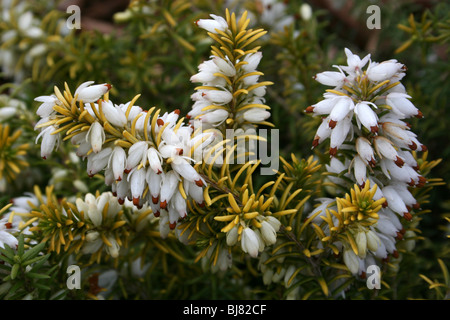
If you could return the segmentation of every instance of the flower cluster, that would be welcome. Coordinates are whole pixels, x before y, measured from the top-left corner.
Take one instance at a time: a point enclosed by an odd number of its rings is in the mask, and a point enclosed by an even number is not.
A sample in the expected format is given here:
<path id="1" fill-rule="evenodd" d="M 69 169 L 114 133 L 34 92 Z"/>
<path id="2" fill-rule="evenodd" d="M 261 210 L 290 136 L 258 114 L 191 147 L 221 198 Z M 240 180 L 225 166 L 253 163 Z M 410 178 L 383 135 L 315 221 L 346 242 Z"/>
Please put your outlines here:
<path id="1" fill-rule="evenodd" d="M 200 19 L 195 23 L 200 27 L 208 31 L 208 34 L 219 46 L 212 46 L 212 57 L 198 66 L 199 72 L 191 77 L 191 81 L 201 83 L 196 92 L 191 97 L 194 102 L 192 108 L 187 115 L 188 119 L 197 120 L 210 127 L 217 127 L 224 123 L 230 128 L 252 128 L 259 124 L 269 124 L 265 121 L 270 117 L 269 107 L 264 104 L 265 100 L 266 86 L 273 83 L 267 81 L 259 82 L 259 77 L 264 74 L 256 70 L 262 58 L 262 53 L 257 51 L 258 47 L 251 49 L 247 48 L 250 44 L 267 32 L 261 29 L 246 29 L 249 22 L 246 11 L 237 22 L 234 13 L 231 17 L 227 10 L 227 19 L 211 14 L 212 19 Z"/>
<path id="2" fill-rule="evenodd" d="M 20 1 L 4 0 L 0 5 L 0 12 L 2 19 L 2 25 L 0 28 L 0 36 L 2 44 L 2 48 L 0 48 L 0 66 L 5 76 L 12 78 L 15 83 L 19 83 L 28 76 L 27 71 L 35 66 L 36 62 L 48 51 L 48 46 L 42 39 L 49 37 L 53 37 L 52 41 L 57 41 L 58 37 L 69 32 L 63 19 L 59 19 L 55 26 L 57 30 L 50 30 L 48 25 L 46 26 L 42 19 L 33 12 L 33 5 L 28 4 L 27 1 Z"/>
<path id="3" fill-rule="evenodd" d="M 199 129 L 194 131 L 195 127 L 183 123 L 183 119 L 179 119 L 179 110 L 160 115 L 160 110 L 146 110 L 134 104 L 138 96 L 129 103 L 117 105 L 107 98 L 111 84 L 94 84 L 90 81 L 80 85 L 72 96 L 67 87 L 64 95 L 55 87 L 55 95 L 38 97 L 34 100 L 42 102 L 36 112 L 41 118 L 35 128 L 40 131 L 37 141 L 41 138 L 41 155 L 45 160 L 61 140 L 62 131 L 66 133 L 64 140 L 70 139 L 73 145 L 77 146 L 76 154 L 87 161 L 87 172 L 90 177 L 104 170 L 105 183 L 109 185 L 121 204 L 127 199 L 139 208 L 146 204 L 150 205 L 155 215 L 167 216 L 171 229 L 175 228 L 176 222 L 187 215 L 186 200 L 189 196 L 199 203 L 203 202 L 202 188 L 205 183 L 203 179 L 193 166 L 194 158 L 201 159 L 201 149 L 211 141 L 212 134 L 204 133 Z"/>
<path id="4" fill-rule="evenodd" d="M 322 101 L 307 108 L 306 112 L 323 117 L 313 142 L 313 148 L 329 138 L 330 142 L 329 153 L 332 159 L 326 169 L 335 176 L 330 176 L 330 181 L 344 185 L 347 178 L 355 183 L 353 200 L 338 199 L 336 204 L 332 199 L 325 199 L 310 215 L 322 216 L 330 226 L 332 217 L 324 218 L 331 212 L 348 212 L 362 210 L 374 201 L 377 214 L 370 224 L 363 224 L 360 213 L 356 215 L 357 219 L 339 222 L 346 225 L 357 224 L 360 230 L 344 240 L 344 261 L 353 273 L 362 272 L 362 266 L 374 264 L 374 258 L 387 259 L 389 254 L 397 256 L 396 243 L 406 231 L 399 218 L 403 218 L 407 221 L 413 219 L 412 210 L 421 208 L 410 191 L 410 187 L 423 187 L 427 181 L 420 173 L 418 164 L 413 155 L 412 151 L 427 151 L 426 147 L 418 141 L 405 119 L 413 116 L 421 118 L 422 114 L 410 101 L 404 86 L 399 82 L 405 75 L 406 67 L 396 60 L 390 60 L 379 63 L 371 61 L 369 54 L 362 59 L 346 48 L 347 66 L 337 66 L 338 71 L 328 71 L 317 74 L 314 78 L 322 84 L 333 88 L 327 90 Z M 369 192 L 368 185 L 379 187 Z M 365 200 L 364 193 L 371 195 Z M 367 191 L 361 193 L 360 188 Z"/>

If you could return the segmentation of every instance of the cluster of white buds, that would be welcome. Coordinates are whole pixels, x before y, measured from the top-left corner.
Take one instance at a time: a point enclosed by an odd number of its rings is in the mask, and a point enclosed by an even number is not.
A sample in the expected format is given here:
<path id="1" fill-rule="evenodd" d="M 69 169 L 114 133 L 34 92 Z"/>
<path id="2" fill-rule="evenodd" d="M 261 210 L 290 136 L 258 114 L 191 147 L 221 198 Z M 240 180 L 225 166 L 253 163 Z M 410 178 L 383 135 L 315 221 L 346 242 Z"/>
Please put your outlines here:
<path id="1" fill-rule="evenodd" d="M 415 116 L 421 118 L 422 114 L 410 101 L 404 86 L 399 82 L 405 75 L 406 67 L 396 60 L 390 60 L 379 63 L 371 61 L 369 54 L 362 59 L 346 48 L 347 66 L 335 66 L 339 71 L 328 71 L 317 74 L 314 80 L 333 88 L 327 90 L 322 101 L 307 108 L 306 112 L 323 117 L 313 142 L 313 148 L 329 138 L 331 162 L 327 167 L 328 172 L 345 176 L 362 188 L 368 182 L 372 185 L 377 185 L 378 189 L 373 195 L 374 200 L 385 199 L 378 213 L 378 221 L 367 230 L 360 231 L 356 236 L 357 245 L 362 249 L 357 253 L 344 245 L 344 260 L 353 273 L 362 273 L 366 265 L 374 264 L 374 258 L 387 259 L 389 254 L 397 257 L 396 241 L 403 238 L 405 230 L 400 219 L 412 220 L 411 210 L 421 208 L 408 188 L 425 186 L 426 180 L 420 173 L 418 164 L 411 151 L 427 151 L 426 147 L 418 141 L 405 119 Z M 321 209 L 325 214 L 325 208 L 333 201 L 324 201 L 311 215 Z M 329 177 L 333 182 L 345 182 L 341 177 Z"/>
<path id="2" fill-rule="evenodd" d="M 249 50 L 249 52 L 238 57 L 234 56 L 231 49 L 221 47 L 224 51 L 214 51 L 209 60 L 200 64 L 198 68 L 199 72 L 191 77 L 192 82 L 202 84 L 190 98 L 195 102 L 186 117 L 193 122 L 197 120 L 205 124 L 205 128 L 218 126 L 224 123 L 230 126 L 236 124 L 240 127 L 245 129 L 264 122 L 270 117 L 269 107 L 264 105 L 264 96 L 266 92 L 266 86 L 271 82 L 259 82 L 259 77 L 263 74 L 256 70 L 262 58 L 262 53 L 255 50 Z M 217 41 L 223 41 L 218 37 L 227 38 L 227 43 L 237 51 L 245 52 L 239 48 L 239 43 L 244 43 L 245 36 L 241 39 L 232 37 L 232 32 L 231 28 L 225 19 L 219 16 L 211 15 L 212 19 L 200 19 L 195 23 L 200 27 L 208 31 L 210 36 Z M 247 31 L 243 25 L 241 35 Z M 245 17 L 240 20 L 245 20 Z"/>
<path id="3" fill-rule="evenodd" d="M 36 113 L 43 118 L 36 124 L 36 128 L 41 130 L 36 140 L 42 137 L 41 155 L 45 160 L 61 139 L 60 123 L 71 119 L 68 111 L 64 111 L 63 107 L 68 105 L 70 109 L 78 102 L 82 108 L 78 112 L 91 118 L 89 123 L 78 123 L 65 132 L 70 135 L 72 144 L 77 146 L 76 154 L 87 161 L 87 174 L 92 176 L 104 170 L 105 184 L 110 185 L 120 204 L 127 199 L 140 209 L 145 203 L 151 206 L 155 216 L 167 217 L 171 229 L 175 228 L 176 222 L 187 214 L 186 199 L 191 198 L 202 206 L 204 180 L 192 165 L 202 158 L 202 148 L 212 141 L 212 135 L 185 123 L 179 117 L 179 110 L 160 115 L 158 111 L 153 114 L 153 108 L 149 111 L 135 105 L 133 101 L 118 105 L 107 98 L 101 99 L 112 87 L 108 84 L 94 84 L 91 80 L 79 86 L 75 92 L 71 104 L 56 95 L 37 97 L 36 101 L 42 102 Z"/>

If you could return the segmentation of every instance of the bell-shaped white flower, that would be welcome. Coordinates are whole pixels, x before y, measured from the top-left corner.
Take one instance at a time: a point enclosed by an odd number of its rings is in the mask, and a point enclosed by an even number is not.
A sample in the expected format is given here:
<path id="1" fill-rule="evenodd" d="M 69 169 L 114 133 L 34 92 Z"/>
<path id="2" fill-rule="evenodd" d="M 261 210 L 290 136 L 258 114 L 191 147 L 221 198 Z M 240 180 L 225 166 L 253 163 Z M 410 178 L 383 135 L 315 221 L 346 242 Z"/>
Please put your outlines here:
<path id="1" fill-rule="evenodd" d="M 347 97 L 338 98 L 335 105 L 330 113 L 329 118 L 330 118 L 329 125 L 332 128 L 334 128 L 338 122 L 342 121 L 349 113 L 350 111 L 354 109 L 354 104 L 351 98 Z"/>
<path id="2" fill-rule="evenodd" d="M 48 126 L 48 127 L 41 131 L 37 137 L 36 139 L 36 143 L 42 136 L 41 149 L 41 156 L 43 159 L 47 159 L 55 148 L 56 147 L 58 147 L 60 139 L 60 135 L 58 134 L 52 134 L 57 128 L 54 126 Z"/>
<path id="3" fill-rule="evenodd" d="M 102 109 L 105 116 L 108 122 L 114 126 L 121 128 L 125 126 L 126 126 L 127 122 L 126 114 L 125 113 L 120 106 L 115 105 L 110 101 L 103 101 L 102 104 Z"/>
<path id="4" fill-rule="evenodd" d="M 368 67 L 367 74 L 368 79 L 375 82 L 388 80 L 398 73 L 402 71 L 403 64 L 399 63 L 394 59 L 386 61 L 380 63 L 373 63 Z"/>
<path id="5" fill-rule="evenodd" d="M 111 85 L 106 83 L 105 84 L 91 85 L 95 82 L 93 81 L 89 81 L 82 83 L 76 90 L 73 97 L 77 97 L 77 101 L 82 101 L 85 103 L 90 103 L 98 101 L 99 99 L 111 89 Z"/>
<path id="6" fill-rule="evenodd" d="M 114 148 L 109 161 L 109 165 L 112 169 L 113 174 L 116 181 L 121 181 L 124 173 L 126 162 L 126 153 L 122 147 L 116 146 Z"/>
<path id="7" fill-rule="evenodd" d="M 86 136 L 86 141 L 90 143 L 91 146 L 94 153 L 99 153 L 102 149 L 103 144 L 105 140 L 105 134 L 103 126 L 97 121 L 96 121 L 91 124 Z"/>
<path id="8" fill-rule="evenodd" d="M 241 237 L 241 247 L 244 252 L 249 254 L 250 256 L 255 258 L 258 256 L 259 248 L 259 240 L 257 234 L 251 228 L 247 227 L 245 227 L 242 232 Z"/>
<path id="9" fill-rule="evenodd" d="M 341 72 L 331 71 L 326 71 L 316 74 L 314 77 L 315 80 L 324 85 L 328 86 L 337 87 L 341 87 L 344 83 L 346 79 L 346 78 L 345 74 Z"/>
<path id="10" fill-rule="evenodd" d="M 376 114 L 369 105 L 370 104 L 374 105 L 373 104 L 365 101 L 357 103 L 354 109 L 355 113 L 357 117 L 358 125 L 362 124 L 362 125 L 370 131 L 374 133 L 377 133 L 379 128 L 378 127 L 378 118 Z"/>
<path id="11" fill-rule="evenodd" d="M 55 95 L 52 95 L 48 96 L 40 96 L 35 98 L 34 100 L 42 103 L 37 110 L 36 113 L 38 115 L 42 118 L 47 117 L 56 112 L 53 108 L 56 105 L 60 105 L 61 103 Z"/>
<path id="12" fill-rule="evenodd" d="M 422 117 L 422 113 L 418 110 L 410 100 L 408 100 L 412 97 L 404 93 L 394 92 L 390 92 L 386 97 L 386 103 L 392 107 L 392 111 L 398 115 L 405 118 L 412 117 L 410 116 Z"/>
<path id="13" fill-rule="evenodd" d="M 170 171 L 166 173 L 162 183 L 160 195 L 160 206 L 162 209 L 166 209 L 168 205 L 168 203 L 177 189 L 178 187 L 179 179 L 176 174 L 175 171 Z"/>
<path id="14" fill-rule="evenodd" d="M 214 19 L 200 19 L 196 21 L 196 25 L 204 29 L 209 32 L 213 33 L 217 33 L 216 29 L 221 30 L 219 31 L 224 31 L 228 29 L 228 25 L 226 21 L 223 17 L 212 14 L 210 14 L 210 17 Z"/>
<path id="15" fill-rule="evenodd" d="M 343 256 L 343 260 L 345 264 L 352 274 L 357 274 L 359 269 L 359 261 L 358 256 L 354 253 L 352 249 L 344 249 Z"/>

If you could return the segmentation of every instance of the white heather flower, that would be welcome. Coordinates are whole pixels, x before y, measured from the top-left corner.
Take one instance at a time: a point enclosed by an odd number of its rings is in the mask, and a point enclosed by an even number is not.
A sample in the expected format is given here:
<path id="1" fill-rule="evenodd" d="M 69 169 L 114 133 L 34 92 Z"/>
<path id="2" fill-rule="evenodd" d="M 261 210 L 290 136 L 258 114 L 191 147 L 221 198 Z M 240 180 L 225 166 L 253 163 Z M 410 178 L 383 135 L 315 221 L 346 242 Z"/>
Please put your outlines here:
<path id="1" fill-rule="evenodd" d="M 129 181 L 132 198 L 133 203 L 135 206 L 139 206 L 142 195 L 146 186 L 146 170 L 143 168 L 139 169 L 136 169 L 131 172 L 128 176 L 127 178 Z"/>
<path id="2" fill-rule="evenodd" d="M 0 220 L 0 246 L 1 248 L 5 248 L 5 244 L 11 248 L 15 250 L 18 244 L 18 241 L 16 237 L 12 235 L 12 232 L 17 232 L 17 228 L 14 228 L 11 222 L 9 222 L 7 217 L 6 217 Z"/>
<path id="3" fill-rule="evenodd" d="M 123 174 L 125 169 L 126 161 L 126 153 L 124 149 L 122 147 L 116 146 L 113 150 L 110 157 L 108 166 L 111 167 L 114 177 L 115 180 L 118 181 L 122 180 Z"/>
<path id="4" fill-rule="evenodd" d="M 393 161 L 394 161 L 397 166 L 402 167 L 404 164 L 404 160 L 398 156 L 398 154 L 391 141 L 386 138 L 381 136 L 378 136 L 374 138 L 374 146 L 376 151 L 379 155 L 380 157 L 384 157 Z"/>
<path id="5" fill-rule="evenodd" d="M 165 174 L 164 178 L 162 182 L 160 196 L 160 206 L 162 209 L 166 209 L 170 200 L 175 192 L 177 191 L 179 179 L 176 174 L 175 171 L 171 170 Z"/>
<path id="6" fill-rule="evenodd" d="M 48 126 L 48 127 L 41 131 L 37 137 L 36 142 L 42 137 L 41 148 L 41 156 L 43 159 L 47 159 L 50 155 L 53 150 L 58 147 L 60 139 L 60 135 L 58 134 L 51 134 L 58 128 L 54 126 Z"/>
<path id="7" fill-rule="evenodd" d="M 316 74 L 314 77 L 315 80 L 324 85 L 335 87 L 341 87 L 344 83 L 346 79 L 346 75 L 342 72 L 330 71 L 326 71 Z"/>
<path id="8" fill-rule="evenodd" d="M 248 63 L 242 65 L 241 69 L 244 70 L 245 73 L 255 72 L 263 56 L 261 52 L 254 52 L 256 53 L 251 53 L 245 56 L 243 60 L 244 61 Z"/>
<path id="9" fill-rule="evenodd" d="M 346 116 L 343 120 L 338 122 L 336 126 L 332 131 L 330 137 L 330 156 L 335 156 L 339 148 L 345 140 L 350 131 L 352 124 L 351 119 L 352 121 L 353 112 L 350 113 L 350 114 Z"/>
<path id="10" fill-rule="evenodd" d="M 157 150 L 155 148 L 151 147 L 150 147 L 147 152 L 147 156 L 149 163 L 151 169 L 158 174 L 161 174 L 163 169 L 162 168 L 162 160 L 161 156 Z"/>
<path id="11" fill-rule="evenodd" d="M 196 21 L 196 25 L 205 30 L 212 33 L 217 33 L 216 29 L 221 30 L 219 31 L 224 31 L 228 29 L 228 25 L 226 21 L 223 17 L 212 14 L 210 14 L 210 17 L 214 19 L 200 19 Z"/>
<path id="12" fill-rule="evenodd" d="M 359 155 L 356 155 L 353 160 L 352 164 L 354 169 L 354 176 L 358 185 L 362 186 L 365 182 L 367 179 L 367 171 L 366 164 L 361 158 Z"/>
<path id="13" fill-rule="evenodd" d="M 148 171 L 147 169 L 146 180 L 147 184 L 148 184 L 150 195 L 152 199 L 152 203 L 154 204 L 158 204 L 159 202 L 159 197 L 161 189 L 162 178 L 162 174 L 157 174 L 154 170 L 150 169 Z"/>
<path id="14" fill-rule="evenodd" d="M 401 216 L 405 216 L 405 214 L 408 214 L 408 210 L 404 202 L 400 196 L 397 192 L 393 187 L 388 185 L 388 186 L 383 187 L 382 190 L 383 195 L 386 199 L 389 208 Z"/>
<path id="15" fill-rule="evenodd" d="M 380 63 L 376 63 L 372 62 L 369 66 L 367 70 L 367 76 L 369 80 L 375 82 L 388 80 L 398 73 L 402 71 L 403 64 L 399 63 L 394 59 L 386 61 Z"/>
<path id="16" fill-rule="evenodd" d="M 331 128 L 335 128 L 336 124 L 344 119 L 354 108 L 354 104 L 351 98 L 347 97 L 343 97 L 338 99 L 335 105 L 330 113 L 329 118 L 330 118 L 329 125 Z"/>
<path id="17" fill-rule="evenodd" d="M 77 97 L 77 101 L 82 101 L 85 103 L 97 102 L 99 99 L 111 89 L 111 85 L 104 83 L 106 84 L 91 85 L 95 82 L 93 81 L 89 81 L 82 83 L 76 90 L 73 97 Z"/>
<path id="18" fill-rule="evenodd" d="M 231 230 L 227 232 L 226 237 L 226 242 L 229 247 L 233 246 L 237 243 L 239 235 L 238 232 L 238 227 L 236 226 L 234 226 Z"/>
<path id="19" fill-rule="evenodd" d="M 305 111 L 309 113 L 312 112 L 316 115 L 326 115 L 330 114 L 336 104 L 336 100 L 339 99 L 339 96 L 327 96 L 327 97 L 316 104 L 309 106 Z"/>
<path id="20" fill-rule="evenodd" d="M 223 105 L 228 103 L 232 100 L 233 96 L 232 93 L 226 90 L 206 90 L 202 95 L 204 99 L 205 99 L 215 104 L 219 105 Z"/>
<path id="21" fill-rule="evenodd" d="M 61 103 L 57 98 L 56 96 L 52 94 L 53 95 L 47 96 L 40 96 L 35 98 L 34 100 L 42 103 L 39 107 L 36 112 L 36 114 L 40 116 L 41 118 L 48 117 L 55 112 L 52 108 L 56 105 L 60 105 Z"/>
<path id="22" fill-rule="evenodd" d="M 101 150 L 100 152 L 96 153 L 91 153 L 87 158 L 87 171 L 88 175 L 92 177 L 92 176 L 101 171 L 105 169 L 105 168 L 108 164 L 112 151 L 112 148 L 108 147 Z"/>
<path id="23" fill-rule="evenodd" d="M 300 14 L 303 20 L 307 21 L 311 19 L 312 15 L 312 9 L 310 5 L 306 3 L 303 3 L 300 8 Z"/>
<path id="24" fill-rule="evenodd" d="M 115 105 L 110 101 L 103 101 L 102 104 L 102 109 L 106 119 L 110 123 L 114 126 L 121 128 L 122 127 L 126 126 L 127 122 L 126 114 L 125 113 L 120 106 Z"/>
<path id="25" fill-rule="evenodd" d="M 218 109 L 211 111 L 200 116 L 199 120 L 206 123 L 216 124 L 220 124 L 221 123 L 227 119 L 229 115 L 229 111 L 222 109 Z"/>
<path id="26" fill-rule="evenodd" d="M 386 97 L 386 103 L 392 107 L 392 111 L 396 114 L 404 118 L 408 118 L 412 116 L 421 117 L 422 113 L 415 107 L 409 99 L 412 97 L 404 93 L 394 92 L 390 92 Z"/>
<path id="27" fill-rule="evenodd" d="M 172 169 L 176 172 L 186 180 L 191 182 L 195 182 L 198 186 L 202 186 L 203 184 L 202 179 L 199 173 L 184 159 L 180 157 L 176 157 L 172 162 L 171 165 Z"/>
<path id="28" fill-rule="evenodd" d="M 258 256 L 259 248 L 260 246 L 258 237 L 256 233 L 251 228 L 247 227 L 245 227 L 242 232 L 241 237 L 241 247 L 244 252 L 249 254 L 250 256 L 255 258 Z"/>
<path id="29" fill-rule="evenodd" d="M 233 64 L 228 59 L 226 60 L 216 56 L 211 59 L 218 68 L 220 72 L 229 77 L 234 77 L 236 74 L 236 70 Z"/>
<path id="30" fill-rule="evenodd" d="M 347 66 L 341 66 L 340 68 L 345 71 L 351 75 L 355 75 L 357 73 L 361 73 L 362 68 L 369 62 L 370 58 L 370 54 L 366 55 L 362 60 L 358 55 L 352 53 L 348 48 L 345 48 L 345 53 L 347 57 Z"/>
<path id="31" fill-rule="evenodd" d="M 354 109 L 354 113 L 355 113 L 359 129 L 361 126 L 361 124 L 370 131 L 374 133 L 378 132 L 378 118 L 376 114 L 369 105 L 370 104 L 374 105 L 375 104 L 365 101 L 364 101 L 357 103 Z"/>
<path id="32" fill-rule="evenodd" d="M 345 264 L 348 268 L 352 274 L 357 274 L 359 269 L 359 261 L 358 256 L 354 253 L 352 249 L 344 249 L 343 255 L 343 259 Z"/>
<path id="33" fill-rule="evenodd" d="M 358 256 L 363 259 L 366 257 L 367 245 L 367 239 L 366 232 L 362 230 L 361 230 L 356 233 L 355 241 L 357 246 L 358 252 Z"/>
<path id="34" fill-rule="evenodd" d="M 264 218 L 266 219 L 261 222 L 261 227 L 260 229 L 262 238 L 264 241 L 266 245 L 271 245 L 275 243 L 277 238 L 277 233 L 279 229 L 281 224 L 278 219 L 275 218 L 271 216 Z"/>
<path id="35" fill-rule="evenodd" d="M 102 147 L 105 140 L 105 134 L 103 126 L 97 121 L 96 121 L 91 124 L 86 136 L 86 141 L 90 143 L 91 146 L 94 153 L 97 153 L 102 150 Z"/>
<path id="36" fill-rule="evenodd" d="M 256 123 L 264 121 L 268 118 L 270 117 L 271 113 L 261 108 L 251 108 L 243 113 L 243 117 L 245 121 Z"/>
<path id="37" fill-rule="evenodd" d="M 148 149 L 149 146 L 147 141 L 140 141 L 135 143 L 129 148 L 128 153 L 127 161 L 125 169 L 127 173 L 131 171 L 134 168 L 141 164 L 141 165 L 145 167 L 147 160 L 147 154 L 149 147 Z"/>
<path id="38" fill-rule="evenodd" d="M 371 251 L 375 251 L 377 250 L 380 243 L 380 240 L 376 232 L 371 231 L 373 230 L 369 230 L 366 232 L 367 248 Z"/>
<path id="39" fill-rule="evenodd" d="M 364 164 L 369 164 L 373 167 L 375 166 L 376 162 L 375 162 L 373 149 L 369 140 L 364 137 L 359 137 L 356 139 L 355 146 L 357 151 L 362 160 L 366 163 Z"/>

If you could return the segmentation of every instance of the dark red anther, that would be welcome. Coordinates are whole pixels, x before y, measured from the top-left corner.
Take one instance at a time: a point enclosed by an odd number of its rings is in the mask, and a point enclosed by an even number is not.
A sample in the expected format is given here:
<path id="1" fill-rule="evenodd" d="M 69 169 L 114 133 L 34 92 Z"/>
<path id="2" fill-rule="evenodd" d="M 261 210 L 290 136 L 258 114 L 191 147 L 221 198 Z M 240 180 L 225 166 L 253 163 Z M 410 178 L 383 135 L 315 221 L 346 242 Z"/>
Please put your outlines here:
<path id="1" fill-rule="evenodd" d="M 314 109 L 314 107 L 312 106 L 308 106 L 305 110 L 306 113 L 312 113 Z"/>
<path id="2" fill-rule="evenodd" d="M 157 197 L 153 197 L 152 195 L 152 203 L 154 204 L 158 204 L 159 200 L 159 196 Z"/>
<path id="3" fill-rule="evenodd" d="M 420 208 L 420 203 L 416 202 L 413 206 L 413 207 L 415 210 L 419 210 Z"/>
<path id="4" fill-rule="evenodd" d="M 119 198 L 118 199 L 118 203 L 121 205 L 123 205 L 125 201 L 125 199 Z"/>
<path id="5" fill-rule="evenodd" d="M 203 187 L 204 184 L 202 180 L 200 179 L 199 179 L 195 181 L 195 184 L 200 187 Z"/>
<path id="6" fill-rule="evenodd" d="M 181 111 L 180 113 L 180 109 L 176 109 L 175 111 L 174 109 L 174 113 L 178 115 L 180 115 Z"/>
<path id="7" fill-rule="evenodd" d="M 412 187 L 415 186 L 415 183 L 413 179 L 411 178 L 409 183 L 407 184 Z"/>
<path id="8" fill-rule="evenodd" d="M 407 212 L 406 211 L 403 215 L 403 216 L 406 220 L 410 221 L 412 220 L 412 216 L 411 213 Z"/>
<path id="9" fill-rule="evenodd" d="M 428 151 L 428 149 L 425 145 L 421 145 L 421 151 L 424 152 Z"/>
<path id="10" fill-rule="evenodd" d="M 5 222 L 5 226 L 7 229 L 11 229 L 13 226 L 11 222 L 7 222 L 6 224 Z"/>
<path id="11" fill-rule="evenodd" d="M 402 240 L 403 238 L 403 234 L 399 232 L 395 233 L 397 234 L 396 239 L 398 240 Z"/>
<path id="12" fill-rule="evenodd" d="M 366 279 L 366 274 L 363 270 L 360 275 L 361 280 L 362 279 Z"/>
<path id="13" fill-rule="evenodd" d="M 124 172 L 126 174 L 127 174 L 132 170 L 130 169 L 125 169 Z"/>
<path id="14" fill-rule="evenodd" d="M 198 207 L 204 208 L 205 206 L 205 202 L 202 202 L 198 204 L 200 206 Z"/>
<path id="15" fill-rule="evenodd" d="M 335 147 L 331 148 L 330 147 L 329 152 L 330 156 L 334 157 L 337 153 L 337 148 Z"/>
<path id="16" fill-rule="evenodd" d="M 420 175 L 418 179 L 419 181 L 416 185 L 417 187 L 421 187 L 425 186 L 425 185 L 427 181 L 425 177 L 421 176 Z"/>
<path id="17" fill-rule="evenodd" d="M 161 119 L 157 119 L 157 121 L 156 121 L 158 126 L 163 126 L 164 125 L 164 121 Z"/>
<path id="18" fill-rule="evenodd" d="M 388 203 L 386 199 L 385 201 L 382 205 L 383 209 L 384 208 L 388 207 Z"/>
<path id="19" fill-rule="evenodd" d="M 370 158 L 372 159 L 368 162 L 371 167 L 374 168 L 376 165 L 376 160 L 372 158 Z"/>
<path id="20" fill-rule="evenodd" d="M 418 112 L 415 117 L 420 119 L 423 118 L 423 114 L 419 109 Z"/>
<path id="21" fill-rule="evenodd" d="M 112 87 L 112 85 L 111 84 L 105 84 L 105 85 L 108 89 L 109 91 Z"/>
<path id="22" fill-rule="evenodd" d="M 169 224 L 169 228 L 172 230 L 175 229 L 176 225 L 176 222 L 171 223 Z"/>
<path id="23" fill-rule="evenodd" d="M 156 211 L 155 213 L 154 211 L 154 215 L 155 217 L 159 217 L 160 215 L 160 211 Z"/>
<path id="24" fill-rule="evenodd" d="M 160 208 L 162 209 L 166 209 L 167 207 L 167 200 L 164 200 L 164 201 L 160 203 Z"/>
<path id="25" fill-rule="evenodd" d="M 378 133 L 379 129 L 379 127 L 377 126 L 371 126 L 370 129 L 372 133 Z"/>
<path id="26" fill-rule="evenodd" d="M 402 159 L 398 156 L 397 155 L 395 162 L 396 165 L 401 168 L 404 164 L 404 160 Z"/>
<path id="27" fill-rule="evenodd" d="M 139 206 L 140 198 L 141 197 L 133 197 L 133 200 L 132 201 L 135 206 Z"/>
<path id="28" fill-rule="evenodd" d="M 392 252 L 393 257 L 397 259 L 399 256 L 399 255 L 398 251 L 394 250 L 393 254 Z"/>
<path id="29" fill-rule="evenodd" d="M 319 144 L 319 138 L 315 138 L 312 143 L 313 148 L 318 146 Z"/>
<path id="30" fill-rule="evenodd" d="M 409 148 L 414 151 L 415 150 L 417 149 L 417 146 L 415 142 L 413 140 L 410 145 L 408 145 Z"/>
<path id="31" fill-rule="evenodd" d="M 334 120 L 330 120 L 329 123 L 329 127 L 333 129 L 334 129 L 337 123 L 338 122 Z"/>

